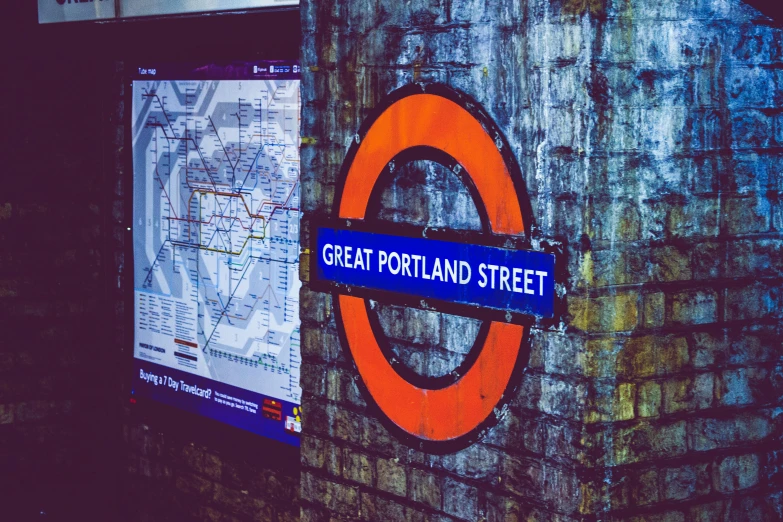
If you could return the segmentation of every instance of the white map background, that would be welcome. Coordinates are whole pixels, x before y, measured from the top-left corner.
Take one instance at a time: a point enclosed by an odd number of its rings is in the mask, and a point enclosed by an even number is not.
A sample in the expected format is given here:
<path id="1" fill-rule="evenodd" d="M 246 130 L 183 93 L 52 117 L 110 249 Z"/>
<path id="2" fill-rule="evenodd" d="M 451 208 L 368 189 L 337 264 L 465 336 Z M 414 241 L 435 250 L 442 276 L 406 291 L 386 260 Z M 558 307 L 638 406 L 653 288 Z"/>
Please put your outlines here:
<path id="1" fill-rule="evenodd" d="M 132 125 L 134 181 L 134 268 L 136 323 L 135 357 L 292 402 L 299 403 L 299 288 L 299 123 L 300 113 L 299 80 L 222 80 L 218 81 L 136 81 L 133 85 Z"/>

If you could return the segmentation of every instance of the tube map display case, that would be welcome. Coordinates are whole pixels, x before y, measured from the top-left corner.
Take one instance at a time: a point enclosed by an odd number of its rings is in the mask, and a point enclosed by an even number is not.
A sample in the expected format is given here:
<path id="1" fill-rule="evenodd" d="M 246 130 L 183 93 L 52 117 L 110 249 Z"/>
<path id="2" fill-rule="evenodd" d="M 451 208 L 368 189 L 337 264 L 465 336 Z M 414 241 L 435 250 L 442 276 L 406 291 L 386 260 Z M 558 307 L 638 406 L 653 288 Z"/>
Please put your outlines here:
<path id="1" fill-rule="evenodd" d="M 134 372 L 132 393 L 298 447 L 301 427 L 299 372 L 300 365 L 299 276 L 300 166 L 299 162 L 300 122 L 299 66 L 297 62 L 262 61 L 225 64 L 153 64 L 133 70 L 132 103 L 134 318 Z"/>

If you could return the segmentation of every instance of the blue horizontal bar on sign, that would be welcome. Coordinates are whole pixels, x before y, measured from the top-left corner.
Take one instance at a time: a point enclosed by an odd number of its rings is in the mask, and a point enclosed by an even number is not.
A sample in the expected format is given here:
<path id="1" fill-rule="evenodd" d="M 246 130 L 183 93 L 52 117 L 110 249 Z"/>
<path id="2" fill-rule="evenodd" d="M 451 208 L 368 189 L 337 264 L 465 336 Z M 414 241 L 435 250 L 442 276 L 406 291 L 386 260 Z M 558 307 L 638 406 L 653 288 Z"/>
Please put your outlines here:
<path id="1" fill-rule="evenodd" d="M 554 255 L 537 251 L 515 250 L 474 244 L 364 232 L 341 229 L 319 228 L 317 232 L 317 278 L 322 281 L 455 303 L 482 307 L 550 318 L 554 316 Z"/>

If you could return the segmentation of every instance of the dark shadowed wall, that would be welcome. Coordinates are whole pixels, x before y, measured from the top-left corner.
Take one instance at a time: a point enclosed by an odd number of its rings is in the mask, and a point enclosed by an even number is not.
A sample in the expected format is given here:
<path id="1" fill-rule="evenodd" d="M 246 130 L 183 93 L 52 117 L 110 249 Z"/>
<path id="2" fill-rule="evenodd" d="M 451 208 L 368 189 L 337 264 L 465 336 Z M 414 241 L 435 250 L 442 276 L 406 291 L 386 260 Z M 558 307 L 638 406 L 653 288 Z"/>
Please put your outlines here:
<path id="1" fill-rule="evenodd" d="M 107 346 L 104 238 L 106 207 L 104 199 L 102 92 L 106 84 L 108 67 L 94 58 L 94 43 L 85 34 L 69 33 L 58 28 L 46 32 L 38 30 L 35 5 L 16 3 L 4 6 L 0 22 L 2 86 L 0 104 L 3 126 L 0 143 L 0 323 L 0 518 L 4 520 L 106 520 L 111 506 L 117 501 L 118 477 L 115 467 L 119 428 L 111 386 L 113 356 Z"/>
<path id="2" fill-rule="evenodd" d="M 125 65 L 143 61 L 198 61 L 264 58 L 297 59 L 299 52 L 299 16 L 297 11 L 105 24 L 75 23 L 38 26 L 35 2 L 4 5 L 0 21 L 2 86 L 0 96 L 2 123 L 0 184 L 0 520 L 14 522 L 31 520 L 74 521 L 292 520 L 298 518 L 298 454 L 284 461 L 264 455 L 264 440 L 254 437 L 243 438 L 210 423 L 169 413 L 130 408 L 128 388 L 132 351 L 124 302 L 133 282 L 125 279 L 125 213 L 130 211 L 123 191 L 130 172 L 126 167 Z"/>

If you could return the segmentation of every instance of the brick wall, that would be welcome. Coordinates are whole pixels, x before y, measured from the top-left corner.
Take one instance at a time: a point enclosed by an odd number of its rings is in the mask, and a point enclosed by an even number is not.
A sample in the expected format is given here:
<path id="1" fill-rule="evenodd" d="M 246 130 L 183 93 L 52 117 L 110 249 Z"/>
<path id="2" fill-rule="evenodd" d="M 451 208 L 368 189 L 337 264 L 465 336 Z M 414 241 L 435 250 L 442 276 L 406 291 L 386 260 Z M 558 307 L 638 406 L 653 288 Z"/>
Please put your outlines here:
<path id="1" fill-rule="evenodd" d="M 783 514 L 781 398 L 783 394 L 781 332 L 783 240 L 780 114 L 783 34 L 742 2 L 650 0 L 411 1 L 397 4 L 303 1 L 303 134 L 316 140 L 303 150 L 304 247 L 314 248 L 308 231 L 332 211 L 336 177 L 353 134 L 386 92 L 415 81 L 443 82 L 473 96 L 501 127 L 524 173 L 538 237 L 562 243 L 569 274 L 563 280 L 568 309 L 557 327 L 536 326 L 531 335 L 532 352 L 525 377 L 501 422 L 476 444 L 454 454 L 437 456 L 412 449 L 391 436 L 364 402 L 356 384 L 357 377 L 336 333 L 331 296 L 302 287 L 304 423 L 301 488 L 302 520 L 489 520 L 778 520 Z M 380 304 L 376 312 L 400 359 L 419 373 L 440 375 L 457 365 L 475 338 L 477 322 L 452 316 Z M 380 219 L 461 228 L 475 227 L 475 208 L 454 177 L 433 165 L 419 164 L 404 170 L 385 191 Z"/>
<path id="2" fill-rule="evenodd" d="M 289 522 L 299 519 L 298 493 L 299 489 L 297 470 L 274 468 L 226 451 L 224 443 L 206 444 L 193 437 L 193 431 L 184 432 L 178 427 L 128 420 L 123 427 L 126 447 L 124 491 L 119 508 L 124 520 L 141 521 L 245 522 L 254 521 Z M 245 452 L 249 454 L 263 449 L 263 441 L 255 440 L 255 449 L 252 444 L 245 445 Z M 193 429 L 204 429 L 203 422 Z"/>

